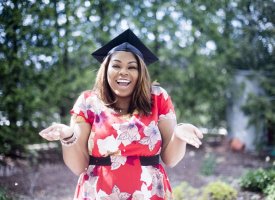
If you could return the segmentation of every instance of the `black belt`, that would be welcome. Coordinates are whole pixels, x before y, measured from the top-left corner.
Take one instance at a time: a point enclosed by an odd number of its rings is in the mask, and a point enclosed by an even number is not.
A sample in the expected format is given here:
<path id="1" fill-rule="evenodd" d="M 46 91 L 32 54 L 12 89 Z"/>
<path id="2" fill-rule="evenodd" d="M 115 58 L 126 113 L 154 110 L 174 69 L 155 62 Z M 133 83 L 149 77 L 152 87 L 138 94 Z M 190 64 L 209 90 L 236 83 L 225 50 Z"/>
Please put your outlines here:
<path id="1" fill-rule="evenodd" d="M 147 166 L 159 164 L 159 155 L 154 155 L 156 156 L 126 156 L 130 158 L 130 157 L 135 158 L 139 158 L 140 162 L 142 166 Z M 111 166 L 111 160 L 110 156 L 104 157 L 98 157 L 90 156 L 89 165 L 107 166 Z"/>

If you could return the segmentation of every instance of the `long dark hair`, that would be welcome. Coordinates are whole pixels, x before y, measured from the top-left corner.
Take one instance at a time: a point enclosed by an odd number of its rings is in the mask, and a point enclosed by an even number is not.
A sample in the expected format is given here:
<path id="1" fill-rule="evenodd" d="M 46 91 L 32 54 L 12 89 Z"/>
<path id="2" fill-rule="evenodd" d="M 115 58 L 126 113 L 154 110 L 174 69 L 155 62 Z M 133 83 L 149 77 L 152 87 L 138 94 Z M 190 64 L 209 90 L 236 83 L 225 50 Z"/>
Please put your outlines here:
<path id="1" fill-rule="evenodd" d="M 128 111 L 128 113 L 133 113 L 136 109 L 140 113 L 147 115 L 149 115 L 151 111 L 152 104 L 151 99 L 151 82 L 149 73 L 146 65 L 142 59 L 138 55 L 133 54 L 137 61 L 138 67 L 138 79 L 134 90 L 131 99 Z M 111 107 L 115 104 L 117 100 L 108 82 L 107 77 L 107 72 L 108 68 L 112 55 L 112 53 L 105 58 L 100 67 L 97 73 L 96 80 L 94 87 L 94 89 L 99 97 L 106 105 Z"/>

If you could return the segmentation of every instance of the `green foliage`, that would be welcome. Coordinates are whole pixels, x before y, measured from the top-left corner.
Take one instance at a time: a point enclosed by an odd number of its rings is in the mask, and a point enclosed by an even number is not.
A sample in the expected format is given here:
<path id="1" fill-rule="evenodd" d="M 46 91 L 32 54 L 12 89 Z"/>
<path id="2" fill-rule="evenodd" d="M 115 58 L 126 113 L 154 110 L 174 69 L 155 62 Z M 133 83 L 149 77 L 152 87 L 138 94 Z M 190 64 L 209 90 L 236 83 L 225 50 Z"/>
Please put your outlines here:
<path id="1" fill-rule="evenodd" d="M 275 111 L 274 100 L 272 101 L 271 102 L 270 97 L 266 96 L 261 96 L 250 94 L 246 105 L 243 107 L 243 111 L 249 116 L 250 116 L 250 120 L 249 123 L 254 125 L 256 128 L 260 128 L 264 125 L 265 129 L 274 128 L 270 126 L 275 126 L 275 114 L 274 116 Z M 261 139 L 262 135 L 257 134 L 256 137 L 255 142 L 256 146 L 259 150 L 263 149 L 264 146 L 274 146 L 275 144 L 275 139 L 269 139 L 271 140 L 265 139 Z M 275 92 L 271 95 L 275 96 Z M 258 132 L 261 133 L 261 131 Z"/>
<path id="2" fill-rule="evenodd" d="M 209 176 L 213 174 L 215 170 L 216 165 L 217 165 L 216 161 L 216 157 L 214 155 L 210 154 L 206 154 L 206 155 L 203 160 L 200 171 L 201 171 L 202 174 L 206 176 Z"/>
<path id="3" fill-rule="evenodd" d="M 203 192 L 201 200 L 233 200 L 237 199 L 237 191 L 232 187 L 226 183 L 219 181 L 214 182 L 210 183 L 203 188 Z"/>
<path id="4" fill-rule="evenodd" d="M 12 200 L 12 198 L 6 193 L 8 192 L 4 191 L 6 190 L 0 187 L 0 200 Z"/>
<path id="5" fill-rule="evenodd" d="M 25 151 L 24 143 L 25 144 L 26 142 L 21 140 L 25 139 L 23 138 L 19 137 L 15 139 L 13 130 L 9 127 L 2 127 L 0 133 L 0 139 L 3 145 L 0 146 L 0 152 L 5 155 L 10 155 L 11 153 L 14 157 L 22 155 L 21 153 Z"/>
<path id="6" fill-rule="evenodd" d="M 163 0 L 149 1 L 124 1 L 124 8 L 116 1 L 59 0 L 55 1 L 12 1 L 8 0 L 1 2 L 0 17 L 0 116 L 0 143 L 5 145 L 0 146 L 0 152 L 6 154 L 18 154 L 11 151 L 22 152 L 25 144 L 40 141 L 37 132 L 54 121 L 68 123 L 69 112 L 75 100 L 81 91 L 92 88 L 98 63 L 89 56 L 91 52 L 126 28 L 130 28 L 160 57 L 160 62 L 148 67 L 153 80 L 158 80 L 163 87 L 167 89 L 173 100 L 179 120 L 183 120 L 201 126 L 207 126 L 211 128 L 226 126 L 226 110 L 228 94 L 228 86 L 232 72 L 237 68 L 252 69 L 263 74 L 262 86 L 267 98 L 263 100 L 256 98 L 249 103 L 250 109 L 248 113 L 252 116 L 261 112 L 263 107 L 266 112 L 262 118 L 270 124 L 275 124 L 274 99 L 274 73 L 273 22 L 274 16 L 272 0 L 268 0 L 263 3 L 259 0 L 253 1 L 242 0 L 237 2 L 232 0 L 207 2 L 202 0 L 186 1 L 167 1 Z M 252 109 L 254 105 L 261 105 L 256 107 L 256 111 Z"/>
<path id="7" fill-rule="evenodd" d="M 76 98 L 82 90 L 91 89 L 94 75 L 87 59 L 80 59 L 85 46 L 79 37 L 73 37 L 71 31 L 72 26 L 67 23 L 58 24 L 61 14 L 64 18 L 64 10 L 57 9 L 56 1 L 52 2 L 42 2 L 38 4 L 34 2 L 6 1 L 1 3 L 0 18 L 1 27 L 0 46 L 0 82 L 0 143 L 3 144 L 0 148 L 0 154 L 12 156 L 21 156 L 25 151 L 25 145 L 42 141 L 38 134 L 39 130 L 47 126 L 54 121 L 68 123 L 69 112 Z M 67 17 L 71 14 L 73 2 L 68 2 L 65 6 Z M 76 44 L 73 49 L 69 44 Z M 90 54 L 85 50 L 85 57 Z M 65 32 L 66 34 L 61 36 Z"/>
<path id="8" fill-rule="evenodd" d="M 257 192 L 263 192 L 266 187 L 267 189 L 267 186 L 275 182 L 275 170 L 273 169 L 266 170 L 261 168 L 260 169 L 254 170 L 250 170 L 243 175 L 240 179 L 240 185 L 242 189 Z"/>
<path id="9" fill-rule="evenodd" d="M 275 182 L 274 182 L 269 185 L 264 189 L 264 193 L 266 196 L 266 198 L 264 199 L 269 200 L 274 200 L 275 198 Z"/>
<path id="10" fill-rule="evenodd" d="M 197 198 L 199 194 L 199 190 L 196 189 L 191 186 L 186 182 L 182 182 L 174 188 L 173 189 L 173 196 L 175 200 L 197 200 Z"/>
<path id="11" fill-rule="evenodd" d="M 274 41 L 271 40 L 274 29 L 274 22 L 273 18 L 275 17 L 274 8 L 272 1 L 266 1 L 263 4 L 261 0 L 256 0 L 252 2 L 245 0 L 243 0 L 236 4 L 236 9 L 235 7 L 233 13 L 242 13 L 244 19 L 235 19 L 240 25 L 240 31 L 234 31 L 235 40 L 234 47 L 238 53 L 234 59 L 231 59 L 231 63 L 235 68 L 253 71 L 255 75 L 253 78 L 256 78 L 261 88 L 262 93 L 257 95 L 251 95 L 247 98 L 248 100 L 244 108 L 245 113 L 250 117 L 250 123 L 258 129 L 261 130 L 263 125 L 266 132 L 274 132 L 275 128 L 275 105 L 274 101 L 275 91 L 274 87 L 275 73 L 274 62 L 275 64 L 274 53 Z M 269 136 L 269 139 L 263 139 L 261 135 L 256 135 L 255 140 L 258 150 L 261 150 L 263 146 L 274 146 L 275 142 L 274 137 Z M 260 24 L 269 24 L 272 26 L 268 28 L 262 27 Z M 255 16 L 256 9 L 259 15 Z"/>

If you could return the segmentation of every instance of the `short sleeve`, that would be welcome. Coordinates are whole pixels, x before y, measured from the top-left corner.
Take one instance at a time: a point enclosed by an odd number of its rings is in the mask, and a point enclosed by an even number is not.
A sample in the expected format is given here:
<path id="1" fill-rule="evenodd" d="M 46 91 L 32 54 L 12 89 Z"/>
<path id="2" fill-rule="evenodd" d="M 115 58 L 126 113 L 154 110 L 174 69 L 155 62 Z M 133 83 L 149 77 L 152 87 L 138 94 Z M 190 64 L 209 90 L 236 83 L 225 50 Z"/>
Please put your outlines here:
<path id="1" fill-rule="evenodd" d="M 88 91 L 85 91 L 80 95 L 73 106 L 73 107 L 70 112 L 73 116 L 74 113 L 77 117 L 81 117 L 84 118 L 86 122 L 92 124 L 94 119 L 94 115 L 89 109 L 90 106 L 88 105 L 86 99 L 92 94 Z"/>
<path id="2" fill-rule="evenodd" d="M 171 98 L 168 94 L 166 90 L 161 87 L 157 86 L 153 86 L 152 88 L 152 92 L 154 96 L 155 94 L 155 103 L 157 104 L 158 116 L 158 120 L 160 121 L 166 119 L 176 119 L 176 117 L 174 107 Z"/>

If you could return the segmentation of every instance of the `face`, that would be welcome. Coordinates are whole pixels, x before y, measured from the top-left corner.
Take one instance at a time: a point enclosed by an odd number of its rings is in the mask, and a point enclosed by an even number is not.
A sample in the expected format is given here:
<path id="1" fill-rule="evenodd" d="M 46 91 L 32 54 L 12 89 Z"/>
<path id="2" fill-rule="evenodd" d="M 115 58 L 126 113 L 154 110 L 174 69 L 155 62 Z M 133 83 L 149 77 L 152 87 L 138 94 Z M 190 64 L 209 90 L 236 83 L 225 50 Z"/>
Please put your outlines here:
<path id="1" fill-rule="evenodd" d="M 135 88 L 138 78 L 139 73 L 138 70 L 138 64 L 136 59 L 132 53 L 131 52 L 117 51 L 112 56 L 110 62 L 108 66 L 107 75 L 108 82 L 111 88 L 114 93 L 119 99 L 122 98 L 130 98 Z"/>

